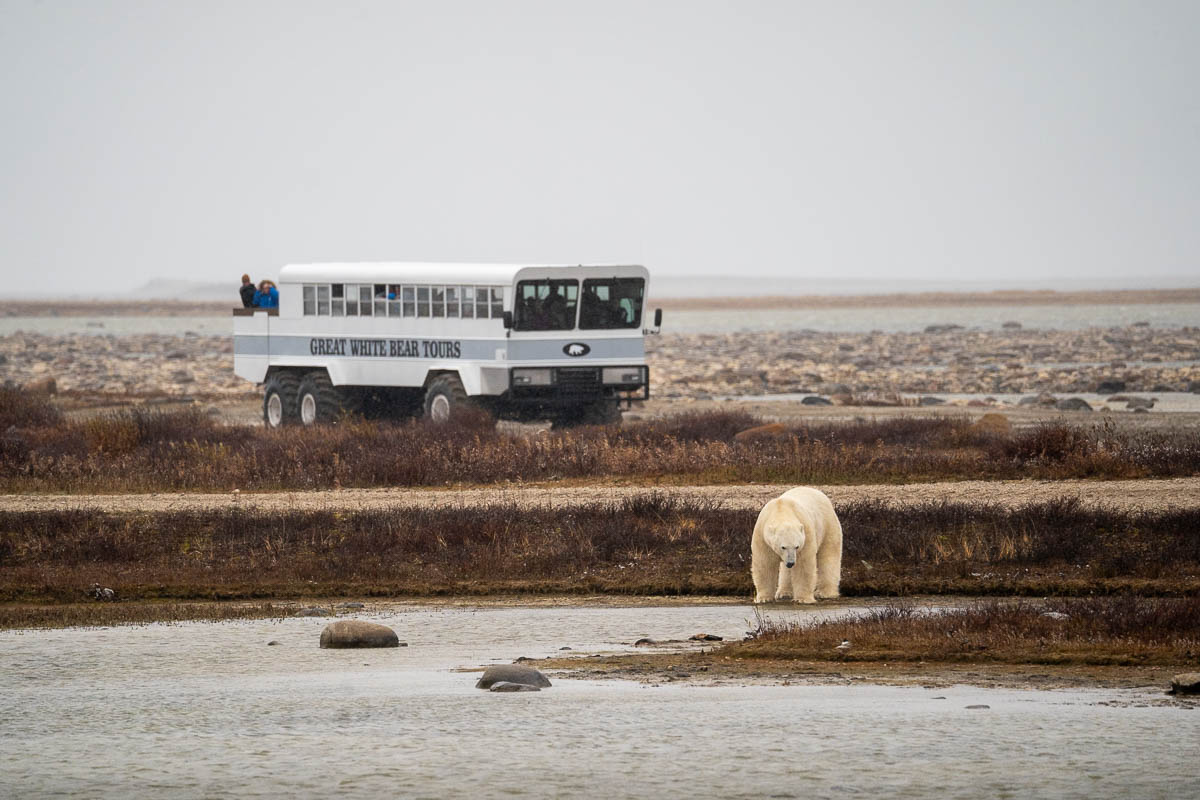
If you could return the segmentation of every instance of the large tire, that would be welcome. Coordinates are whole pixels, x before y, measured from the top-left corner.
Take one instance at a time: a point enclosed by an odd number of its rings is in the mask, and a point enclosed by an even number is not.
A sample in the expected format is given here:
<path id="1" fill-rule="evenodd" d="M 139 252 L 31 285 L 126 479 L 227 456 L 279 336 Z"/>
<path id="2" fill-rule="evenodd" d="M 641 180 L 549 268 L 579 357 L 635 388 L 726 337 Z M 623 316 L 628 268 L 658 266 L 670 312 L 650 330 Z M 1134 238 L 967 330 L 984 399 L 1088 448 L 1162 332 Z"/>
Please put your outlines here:
<path id="1" fill-rule="evenodd" d="M 265 425 L 271 429 L 296 424 L 298 420 L 298 392 L 300 381 L 296 374 L 286 371 L 274 372 L 267 379 L 264 387 L 263 416 Z"/>
<path id="2" fill-rule="evenodd" d="M 347 410 L 340 392 L 333 386 L 326 373 L 322 371 L 314 371 L 305 376 L 299 384 L 296 408 L 299 422 L 305 426 L 334 423 L 342 419 Z"/>
<path id="3" fill-rule="evenodd" d="M 619 424 L 622 419 L 622 413 L 618 401 L 614 399 L 600 399 L 584 405 L 563 409 L 556 414 L 552 421 L 552 427 L 556 429 L 570 428 L 582 425 L 600 425 Z"/>
<path id="4" fill-rule="evenodd" d="M 424 416 L 432 421 L 440 424 L 450 420 L 454 413 L 470 405 L 469 399 L 461 382 L 457 375 L 447 374 L 435 377 L 429 384 L 426 391 L 423 405 Z"/>

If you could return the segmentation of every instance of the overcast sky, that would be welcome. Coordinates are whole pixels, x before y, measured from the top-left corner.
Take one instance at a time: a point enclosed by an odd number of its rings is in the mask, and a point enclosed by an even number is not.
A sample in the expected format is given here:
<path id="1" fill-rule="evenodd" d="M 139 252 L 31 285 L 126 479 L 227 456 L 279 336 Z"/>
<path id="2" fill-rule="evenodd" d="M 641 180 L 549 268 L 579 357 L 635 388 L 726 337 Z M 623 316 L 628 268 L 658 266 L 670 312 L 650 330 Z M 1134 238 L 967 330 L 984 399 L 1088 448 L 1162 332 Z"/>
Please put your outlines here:
<path id="1" fill-rule="evenodd" d="M 271 277 L 283 262 L 328 260 L 387 260 L 645 263 L 657 275 L 781 276 L 818 287 L 822 278 L 880 280 L 1092 281 L 1200 284 L 1200 2 L 550 2 L 225 2 L 0 0 L 0 261 L 5 293 L 124 292 L 154 277 L 235 281 L 242 272 Z"/>

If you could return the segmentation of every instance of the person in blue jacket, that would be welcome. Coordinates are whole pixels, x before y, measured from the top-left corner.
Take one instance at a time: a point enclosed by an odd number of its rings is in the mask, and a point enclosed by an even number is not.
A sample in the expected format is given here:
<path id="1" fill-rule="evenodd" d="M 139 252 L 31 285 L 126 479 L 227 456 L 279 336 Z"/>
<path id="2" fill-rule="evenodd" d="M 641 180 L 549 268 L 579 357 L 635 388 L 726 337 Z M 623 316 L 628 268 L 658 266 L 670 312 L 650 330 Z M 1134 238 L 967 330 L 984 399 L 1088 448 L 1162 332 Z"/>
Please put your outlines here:
<path id="1" fill-rule="evenodd" d="M 253 305 L 258 308 L 277 308 L 279 304 L 279 293 L 272 281 L 263 279 L 260 283 L 258 290 L 254 296 Z"/>

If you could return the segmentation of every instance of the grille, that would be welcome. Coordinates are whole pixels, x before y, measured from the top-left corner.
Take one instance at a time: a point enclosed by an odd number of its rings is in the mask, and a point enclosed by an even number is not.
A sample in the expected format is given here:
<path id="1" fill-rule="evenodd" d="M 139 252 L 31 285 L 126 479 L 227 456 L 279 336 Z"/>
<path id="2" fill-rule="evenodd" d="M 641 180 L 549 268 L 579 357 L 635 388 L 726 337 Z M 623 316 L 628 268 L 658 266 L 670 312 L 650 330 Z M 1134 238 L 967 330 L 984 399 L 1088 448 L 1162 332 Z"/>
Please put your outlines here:
<path id="1" fill-rule="evenodd" d="M 564 388 L 577 388 L 592 387 L 600 385 L 600 368 L 576 367 L 571 368 L 558 368 L 557 373 L 557 384 Z"/>

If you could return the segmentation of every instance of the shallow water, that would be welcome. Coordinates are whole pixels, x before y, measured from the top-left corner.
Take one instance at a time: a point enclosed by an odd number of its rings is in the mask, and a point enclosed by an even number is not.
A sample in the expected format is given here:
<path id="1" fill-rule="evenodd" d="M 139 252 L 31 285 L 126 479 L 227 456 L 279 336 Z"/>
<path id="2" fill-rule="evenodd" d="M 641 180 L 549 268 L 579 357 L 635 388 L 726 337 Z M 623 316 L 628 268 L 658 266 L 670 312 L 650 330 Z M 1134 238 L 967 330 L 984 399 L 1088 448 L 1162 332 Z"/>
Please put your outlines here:
<path id="1" fill-rule="evenodd" d="M 1097 705 L 1148 698 L 1129 690 L 1030 692 L 959 687 L 938 690 L 867 686 L 752 687 L 656 686 L 556 678 L 554 687 L 535 694 L 490 694 L 472 688 L 477 676 L 452 668 L 556 654 L 562 646 L 583 652 L 624 650 L 638 637 L 681 638 L 702 631 L 735 638 L 745 634 L 752 612 L 746 605 L 660 608 L 399 608 L 362 616 L 392 625 L 409 647 L 389 650 L 323 651 L 316 646 L 324 618 L 0 633 L 0 795 L 7 797 L 81 797 L 119 790 L 123 797 L 329 796 L 480 797 L 836 797 L 885 794 L 903 797 L 1056 796 L 1182 797 L 1200 793 L 1191 744 L 1200 736 L 1200 714 L 1184 709 Z M 771 614 L 788 617 L 813 611 L 785 609 Z"/>

